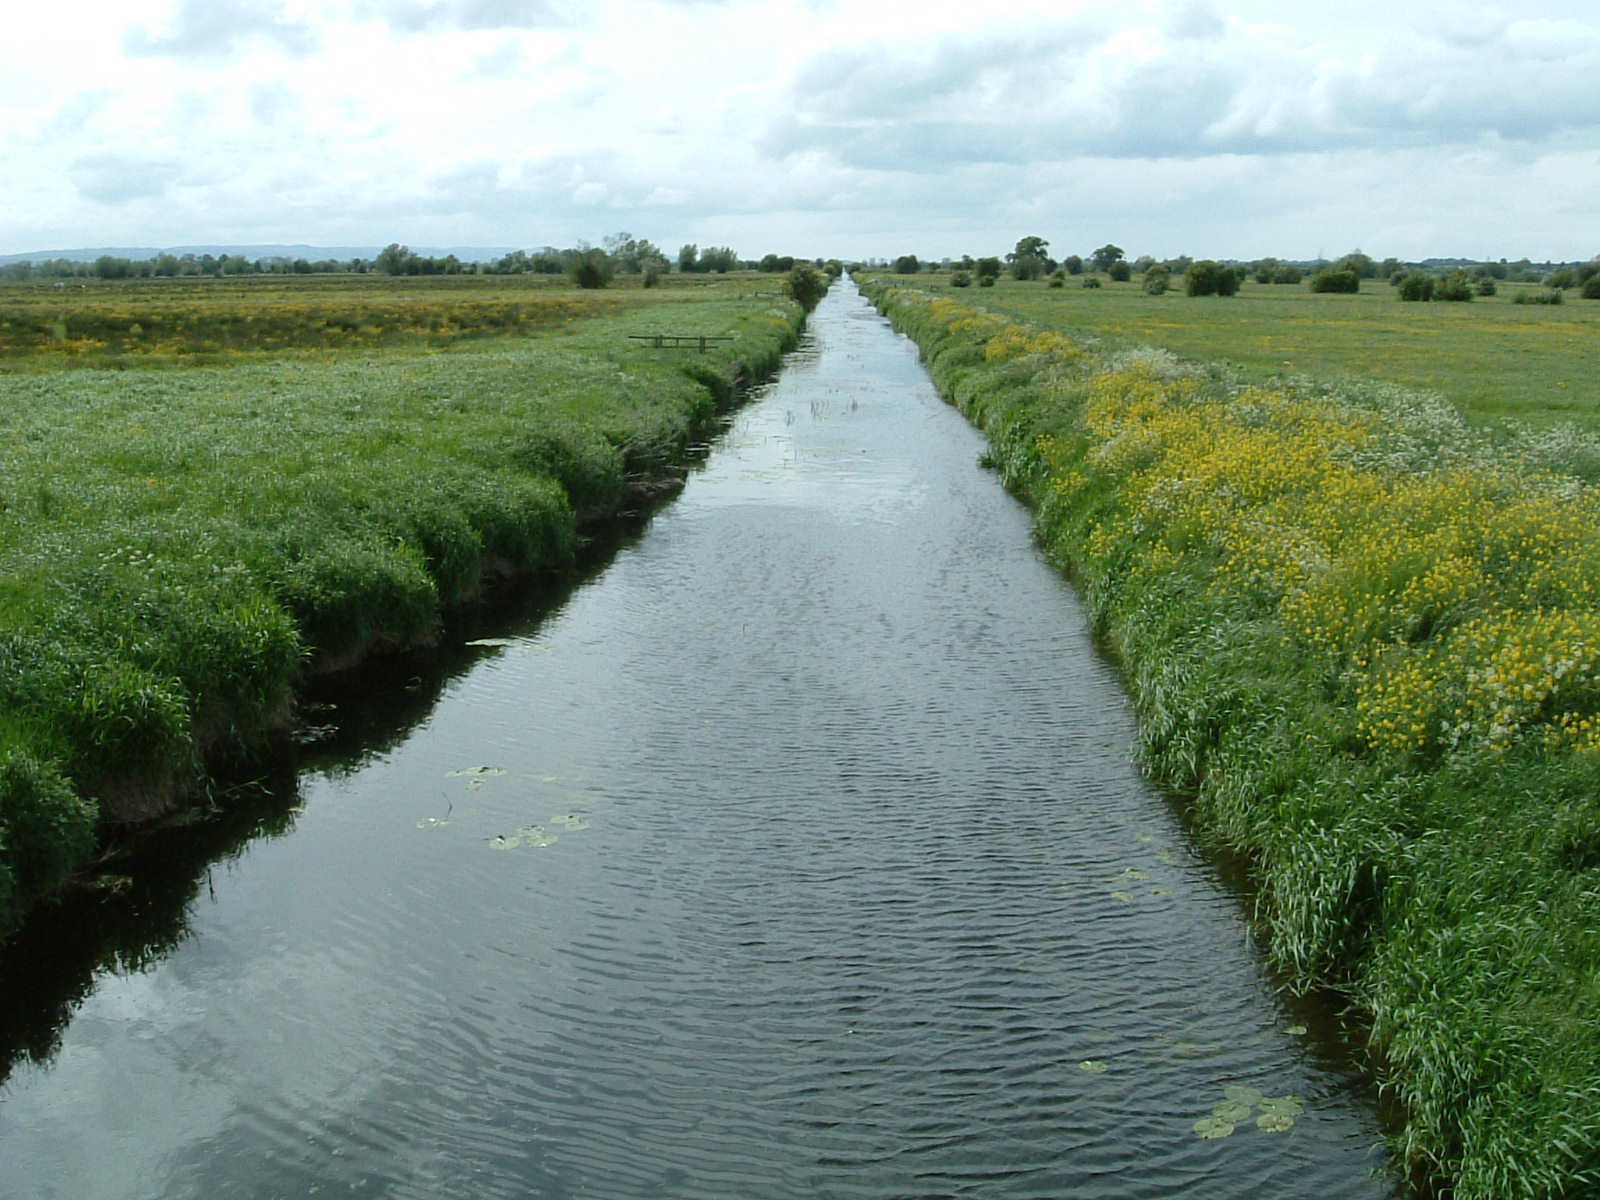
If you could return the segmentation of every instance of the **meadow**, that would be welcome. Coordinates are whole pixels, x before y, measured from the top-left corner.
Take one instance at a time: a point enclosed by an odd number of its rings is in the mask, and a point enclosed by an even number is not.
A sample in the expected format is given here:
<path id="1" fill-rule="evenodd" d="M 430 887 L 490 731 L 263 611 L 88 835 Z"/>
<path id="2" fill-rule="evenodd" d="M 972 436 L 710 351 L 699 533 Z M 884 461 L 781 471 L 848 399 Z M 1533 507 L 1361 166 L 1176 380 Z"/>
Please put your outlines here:
<path id="1" fill-rule="evenodd" d="M 1402 303 L 1387 281 L 1364 280 L 1359 295 L 1313 294 L 1304 286 L 1245 283 L 1234 297 L 1187 297 L 1179 278 L 1165 295 L 1146 295 L 1137 275 L 1129 282 L 1102 280 L 1099 288 L 1083 288 L 1078 278 L 1068 278 L 1062 288 L 1001 278 L 994 287 L 964 293 L 974 303 L 1059 329 L 1073 329 L 1114 346 L 1159 345 L 1196 360 L 1228 363 L 1238 373 L 1260 382 L 1276 377 L 1375 378 L 1410 388 L 1440 392 L 1471 422 L 1485 427 L 1509 419 L 1542 425 L 1565 421 L 1600 429 L 1600 303 L 1569 292 L 1566 304 L 1554 306 L 1515 303 L 1518 293 L 1543 291 L 1534 285 L 1501 283 L 1495 296 L 1479 297 L 1468 303 Z M 912 277 L 915 283 L 948 288 L 948 274 Z"/>
<path id="2" fill-rule="evenodd" d="M 123 287 L 0 289 L 0 934 L 91 860 L 106 829 L 147 819 L 206 791 L 213 766 L 246 757 L 289 723 L 302 679 L 433 638 L 443 610 L 508 577 L 568 569 L 589 529 L 671 488 L 688 453 L 750 383 L 771 373 L 800 330 L 804 312 L 767 280 L 697 279 L 661 288 L 618 287 L 588 292 L 544 281 L 351 279 L 166 281 Z M 628 335 L 658 332 L 726 335 L 705 352 L 651 350 Z M 39 325 L 65 326 L 66 337 L 38 339 Z"/>
<path id="3" fill-rule="evenodd" d="M 1127 303 L 1121 334 L 1083 333 L 1083 313 L 1106 300 L 997 288 L 964 294 L 877 276 L 865 285 L 877 304 L 918 343 L 937 385 L 990 436 L 992 460 L 1037 513 L 1039 543 L 1074 578 L 1105 644 L 1119 660 L 1140 717 L 1142 765 L 1175 792 L 1201 836 L 1248 862 L 1262 940 L 1290 987 L 1337 990 L 1365 1018 L 1372 1070 L 1406 1115 L 1395 1149 L 1418 1183 L 1466 1200 L 1594 1196 L 1600 1184 L 1600 805 L 1600 504 L 1595 437 L 1540 426 L 1520 435 L 1480 430 L 1451 404 L 1453 372 L 1422 392 L 1358 374 L 1386 360 L 1379 353 L 1351 359 L 1334 378 L 1286 377 L 1133 345 L 1130 328 L 1168 310 L 1220 319 L 1248 311 L 1229 300 L 1155 297 Z M 1490 327 L 1502 314 L 1479 305 L 1405 305 L 1451 330 Z M 1237 327 L 1206 335 L 1193 319 L 1190 344 L 1239 346 Z M 1264 299 L 1298 315 L 1312 305 Z M 1355 313 L 1366 298 L 1321 311 Z"/>

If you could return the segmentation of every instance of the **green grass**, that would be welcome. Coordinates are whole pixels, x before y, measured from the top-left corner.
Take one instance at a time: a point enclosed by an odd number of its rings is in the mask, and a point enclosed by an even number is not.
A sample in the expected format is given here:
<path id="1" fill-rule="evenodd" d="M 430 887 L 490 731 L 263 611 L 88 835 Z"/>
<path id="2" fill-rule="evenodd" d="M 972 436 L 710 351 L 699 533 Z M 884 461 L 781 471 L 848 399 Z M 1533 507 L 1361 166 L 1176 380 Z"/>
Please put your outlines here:
<path id="1" fill-rule="evenodd" d="M 1600 491 L 1567 471 L 1550 438 L 1486 438 L 1440 400 L 1374 381 L 1253 382 L 1226 367 L 1064 333 L 997 312 L 988 295 L 898 287 L 880 277 L 868 292 L 919 345 L 940 390 L 985 430 L 1008 484 L 1036 508 L 1040 543 L 1074 578 L 1100 635 L 1119 658 L 1139 715 L 1141 763 L 1180 796 L 1198 832 L 1249 862 L 1264 945 L 1293 985 L 1339 989 L 1368 1016 L 1372 1067 L 1408 1118 L 1395 1148 L 1417 1180 L 1447 1187 L 1458 1200 L 1573 1200 L 1600 1192 L 1600 894 Z"/>
<path id="2" fill-rule="evenodd" d="M 1600 302 L 1580 300 L 1574 290 L 1560 306 L 1516 305 L 1518 291 L 1539 291 L 1534 285 L 1501 284 L 1497 295 L 1463 303 L 1403 303 L 1388 283 L 1366 280 L 1359 295 L 1312 294 L 1306 286 L 1245 284 L 1236 297 L 1186 297 L 1180 276 L 1164 296 L 1147 296 L 1138 278 L 1087 290 L 1070 278 L 1062 289 L 1005 279 L 982 291 L 947 290 L 948 276 L 940 274 L 901 279 L 1054 328 L 1079 330 L 1121 345 L 1158 345 L 1198 360 L 1228 362 L 1256 380 L 1284 374 L 1320 378 L 1370 378 L 1441 393 L 1474 424 L 1489 425 L 1508 418 L 1538 426 L 1567 420 L 1588 428 L 1600 428 Z"/>
<path id="3" fill-rule="evenodd" d="M 800 308 L 734 279 L 585 295 L 559 287 L 524 289 L 521 305 L 542 310 L 516 334 L 450 337 L 374 314 L 405 308 L 406 281 L 386 290 L 362 280 L 358 319 L 384 347 L 251 346 L 205 366 L 160 338 L 135 353 L 122 346 L 115 367 L 85 365 L 85 354 L 26 353 L 0 381 L 0 932 L 81 864 L 98 827 L 143 819 L 204 788 L 209 766 L 249 752 L 286 719 L 304 673 L 345 666 L 373 653 L 428 641 L 443 610 L 500 577 L 566 569 L 590 524 L 610 519 L 680 463 L 747 382 L 772 372 L 799 332 Z M 733 335 L 707 352 L 651 350 L 627 336 L 661 329 Z M 179 307 L 208 312 L 208 329 L 245 310 L 247 288 L 224 283 Z M 504 287 L 430 289 L 424 308 L 469 312 Z M 320 281 L 303 294 L 276 284 L 271 304 L 291 310 L 326 304 L 335 287 Z M 84 305 L 99 312 L 136 310 L 150 292 L 102 288 Z"/>

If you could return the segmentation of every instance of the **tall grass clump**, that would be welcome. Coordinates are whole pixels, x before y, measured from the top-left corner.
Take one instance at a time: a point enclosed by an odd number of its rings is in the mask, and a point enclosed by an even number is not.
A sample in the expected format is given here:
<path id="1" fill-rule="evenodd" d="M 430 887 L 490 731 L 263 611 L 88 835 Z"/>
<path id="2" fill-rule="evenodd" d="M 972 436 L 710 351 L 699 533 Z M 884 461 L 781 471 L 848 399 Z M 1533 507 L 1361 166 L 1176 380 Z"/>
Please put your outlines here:
<path id="1" fill-rule="evenodd" d="M 774 371 L 804 320 L 797 303 L 743 300 L 712 283 L 703 289 L 637 291 L 620 317 L 605 306 L 542 337 L 466 342 L 442 353 L 424 345 L 315 361 L 292 357 L 186 369 L 36 370 L 7 377 L 0 432 L 0 804 L 0 936 L 91 857 L 99 833 L 156 816 L 203 792 L 215 766 L 253 753 L 292 717 L 295 690 L 308 674 L 343 669 L 373 654 L 428 643 L 446 607 L 474 597 L 492 580 L 567 569 L 591 525 L 615 519 L 654 494 L 747 383 Z M 646 319 L 732 338 L 703 353 L 658 353 L 629 338 Z"/>
<path id="2" fill-rule="evenodd" d="M 1272 957 L 1296 986 L 1339 989 L 1369 1018 L 1371 1063 L 1408 1117 L 1397 1150 L 1419 1180 L 1446 1182 L 1460 1200 L 1575 1197 L 1600 1191 L 1600 920 L 1600 495 L 1563 467 L 1572 437 L 1490 440 L 1472 432 L 1437 398 L 1372 383 L 1250 383 L 1156 350 L 1108 353 L 1085 341 L 918 290 L 871 281 L 874 300 L 919 343 L 940 389 L 987 431 L 1008 483 L 1037 508 L 1039 540 L 1076 580 L 1098 629 L 1121 660 L 1141 719 L 1139 754 L 1150 773 L 1179 792 L 1203 834 L 1248 858 L 1257 885 L 1254 905 Z"/>

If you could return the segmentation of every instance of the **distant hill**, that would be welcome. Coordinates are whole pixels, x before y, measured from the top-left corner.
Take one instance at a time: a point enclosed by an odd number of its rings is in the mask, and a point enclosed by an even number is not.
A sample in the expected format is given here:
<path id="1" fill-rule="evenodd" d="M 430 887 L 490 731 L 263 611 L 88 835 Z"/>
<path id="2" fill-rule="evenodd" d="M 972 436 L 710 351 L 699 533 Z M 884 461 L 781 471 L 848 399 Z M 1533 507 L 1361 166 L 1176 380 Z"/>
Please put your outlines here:
<path id="1" fill-rule="evenodd" d="M 381 246 L 351 247 L 319 247 L 303 245 L 194 245 L 166 247 L 107 247 L 41 251 L 0 255 L 0 266 L 23 261 L 35 263 L 64 259 L 75 262 L 91 262 L 105 255 L 141 262 L 165 254 L 221 257 L 225 255 L 240 256 L 250 260 L 282 258 L 291 260 L 304 259 L 313 262 L 327 260 L 346 261 L 357 258 L 371 260 L 382 250 Z M 425 257 L 443 257 L 454 254 L 462 262 L 488 262 L 512 252 L 513 248 L 454 247 L 439 248 L 412 246 L 414 252 Z"/>

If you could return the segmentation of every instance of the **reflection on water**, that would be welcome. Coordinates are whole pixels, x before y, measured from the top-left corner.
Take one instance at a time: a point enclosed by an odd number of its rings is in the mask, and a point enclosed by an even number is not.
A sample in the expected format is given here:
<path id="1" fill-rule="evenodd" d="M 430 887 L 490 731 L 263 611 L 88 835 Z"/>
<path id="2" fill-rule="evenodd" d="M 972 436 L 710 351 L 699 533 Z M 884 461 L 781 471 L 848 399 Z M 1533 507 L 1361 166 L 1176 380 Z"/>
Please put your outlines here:
<path id="1" fill-rule="evenodd" d="M 845 286 L 818 309 L 812 339 L 766 396 L 742 412 L 706 468 L 603 572 L 549 609 L 507 614 L 458 631 L 438 654 L 394 662 L 319 698 L 297 783 L 157 847 L 170 898 L 84 901 L 162 916 L 146 931 L 124 916 L 121 951 L 105 936 L 64 964 L 51 1020 L 15 1022 L 37 1052 L 75 1006 L 49 1062 L 19 1067 L 0 1096 L 0 1195 L 103 1197 L 1004 1197 L 1385 1196 L 1377 1120 L 1315 1007 L 1285 1008 L 1262 974 L 1236 899 L 1127 761 L 1134 728 L 1113 673 L 1095 655 L 1072 597 L 1032 549 L 1026 516 L 976 464 L 981 442 L 932 392 L 914 354 Z"/>

